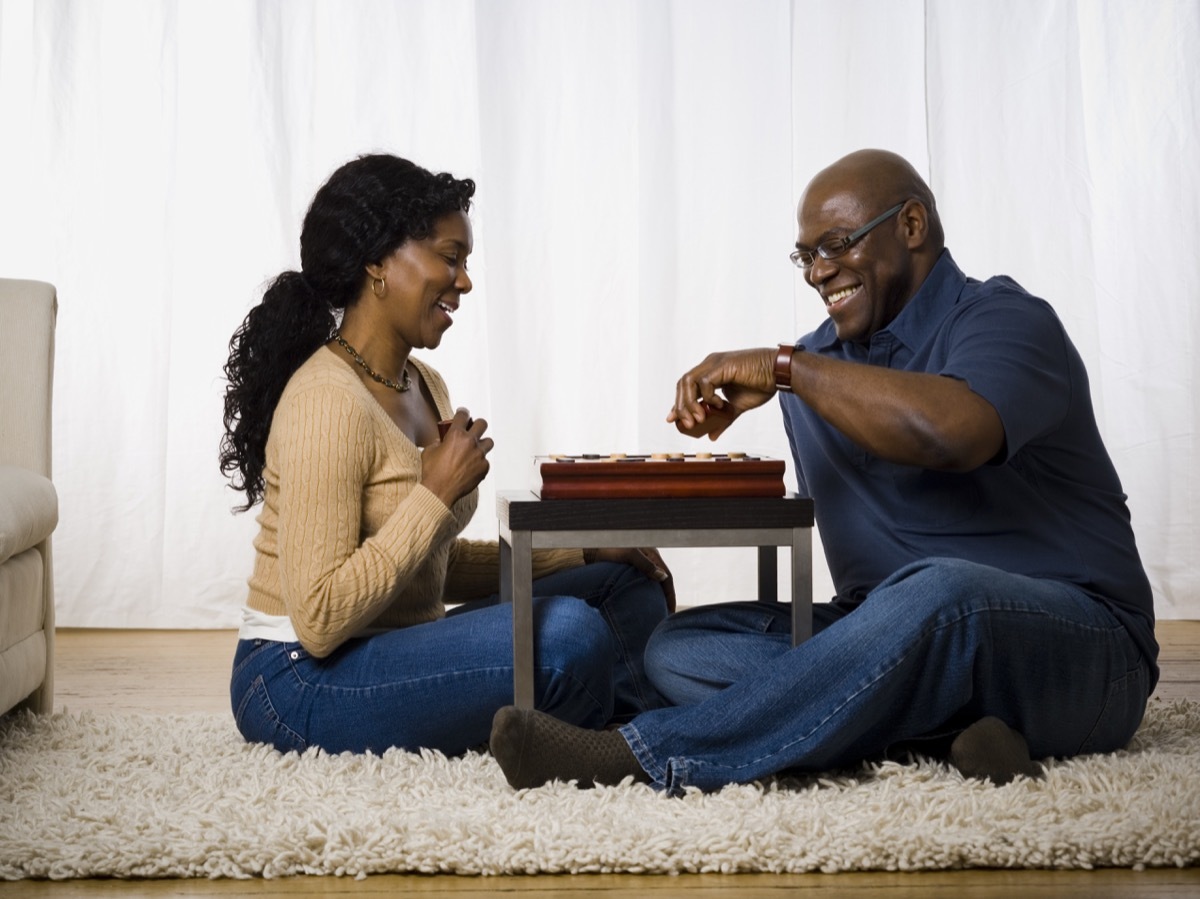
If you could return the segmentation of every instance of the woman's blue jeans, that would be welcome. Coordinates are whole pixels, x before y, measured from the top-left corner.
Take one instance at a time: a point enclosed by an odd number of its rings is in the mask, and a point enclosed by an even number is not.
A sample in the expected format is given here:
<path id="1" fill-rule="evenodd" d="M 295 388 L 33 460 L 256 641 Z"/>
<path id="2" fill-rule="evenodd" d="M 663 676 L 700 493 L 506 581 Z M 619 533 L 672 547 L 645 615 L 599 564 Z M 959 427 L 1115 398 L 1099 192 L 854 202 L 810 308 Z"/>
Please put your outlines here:
<path id="1" fill-rule="evenodd" d="M 646 672 L 672 707 L 648 712 L 619 728 L 642 766 L 659 787 L 676 794 L 689 785 L 710 791 L 729 783 L 749 782 L 784 770 L 825 771 L 884 756 L 899 746 L 951 736 L 982 717 L 995 715 L 1025 735 L 1034 758 L 1116 750 L 1126 745 L 1141 721 L 1151 684 L 1149 668 L 1127 631 L 1102 603 L 1070 584 L 1009 574 L 993 568 L 953 559 L 930 559 L 907 566 L 879 585 L 856 609 L 821 603 L 814 607 L 814 636 L 794 649 L 790 643 L 790 608 L 769 602 L 700 607 L 671 617 L 658 628 L 647 646 Z"/>
<path id="2" fill-rule="evenodd" d="M 231 698 L 236 724 L 247 741 L 268 743 L 283 752 L 319 746 L 330 752 L 382 752 L 393 746 L 414 750 L 423 746 L 454 754 L 486 742 L 495 710 L 513 702 L 512 610 L 495 595 L 454 608 L 444 619 L 346 642 L 325 659 L 311 656 L 301 644 L 240 639 L 233 664 Z M 664 703 L 645 678 L 641 660 L 648 636 L 667 614 L 662 587 L 626 564 L 596 563 L 535 580 L 535 706 L 568 722 L 595 729 Z"/>

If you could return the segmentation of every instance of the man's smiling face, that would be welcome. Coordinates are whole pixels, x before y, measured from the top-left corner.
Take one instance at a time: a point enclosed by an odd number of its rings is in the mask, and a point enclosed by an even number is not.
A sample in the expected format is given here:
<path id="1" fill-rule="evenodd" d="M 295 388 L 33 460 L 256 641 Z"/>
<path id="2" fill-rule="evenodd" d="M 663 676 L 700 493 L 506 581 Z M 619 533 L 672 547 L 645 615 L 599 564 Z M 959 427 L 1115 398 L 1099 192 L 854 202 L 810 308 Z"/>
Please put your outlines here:
<path id="1" fill-rule="evenodd" d="M 910 205 L 907 201 L 902 209 L 858 239 L 843 253 L 832 259 L 824 259 L 818 254 L 805 273 L 805 279 L 821 295 L 839 338 L 844 341 L 867 342 L 872 335 L 892 321 L 912 296 L 917 286 L 905 217 Z M 876 192 L 827 172 L 829 176 L 815 181 L 806 190 L 799 207 L 797 248 L 811 251 L 824 242 L 849 235 L 904 198 L 875 196 Z"/>

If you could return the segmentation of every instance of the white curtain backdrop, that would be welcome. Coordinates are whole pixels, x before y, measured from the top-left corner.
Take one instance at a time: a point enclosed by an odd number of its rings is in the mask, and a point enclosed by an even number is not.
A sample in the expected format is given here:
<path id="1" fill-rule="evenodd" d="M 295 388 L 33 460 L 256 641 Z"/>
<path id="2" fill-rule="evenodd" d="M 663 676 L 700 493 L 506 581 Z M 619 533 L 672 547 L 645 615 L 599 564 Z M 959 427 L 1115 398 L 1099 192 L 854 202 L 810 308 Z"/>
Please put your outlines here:
<path id="1" fill-rule="evenodd" d="M 476 181 L 474 288 L 440 350 L 426 357 L 446 375 L 456 402 L 489 419 L 497 446 L 470 537 L 495 536 L 494 491 L 531 485 L 536 453 L 630 452 L 697 448 L 663 422 L 677 377 L 711 350 L 788 341 L 821 321 L 823 308 L 788 262 L 797 197 L 811 175 L 852 148 L 878 146 L 904 153 L 928 178 L 939 199 L 951 249 L 969 275 L 1009 274 L 1056 306 L 1089 366 L 1101 427 L 1124 482 L 1160 617 L 1200 618 L 1200 483 L 1196 471 L 1200 409 L 1200 5 L 1194 0 L 1009 0 L 990 4 L 943 0 L 541 0 L 263 0 L 0 0 L 0 276 L 50 280 L 60 290 L 54 464 L 62 511 L 54 547 L 59 625 L 182 628 L 235 626 L 252 560 L 253 515 L 231 516 L 236 499 L 216 468 L 227 341 L 270 277 L 297 264 L 300 222 L 312 193 L 337 165 L 364 152 L 387 150 Z M 685 604 L 751 598 L 753 550 L 668 550 Z M 775 405 L 741 422 L 716 445 L 790 459 Z M 816 598 L 833 593 L 817 546 Z"/>

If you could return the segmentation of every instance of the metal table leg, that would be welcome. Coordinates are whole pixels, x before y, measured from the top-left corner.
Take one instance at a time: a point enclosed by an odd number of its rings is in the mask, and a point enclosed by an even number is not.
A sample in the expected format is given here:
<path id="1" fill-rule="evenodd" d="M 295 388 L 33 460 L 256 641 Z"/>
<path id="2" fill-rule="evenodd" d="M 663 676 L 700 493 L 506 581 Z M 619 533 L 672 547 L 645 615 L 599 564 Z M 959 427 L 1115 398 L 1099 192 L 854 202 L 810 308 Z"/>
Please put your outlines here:
<path id="1" fill-rule="evenodd" d="M 791 558 L 792 566 L 792 640 L 794 646 L 812 637 L 812 555 L 811 528 L 793 528 L 792 533 Z"/>
<path id="2" fill-rule="evenodd" d="M 501 600 L 513 603 L 514 704 L 517 708 L 530 709 L 534 708 L 534 626 L 532 608 L 532 540 L 530 531 L 513 531 L 508 542 L 502 535 L 500 542 Z"/>

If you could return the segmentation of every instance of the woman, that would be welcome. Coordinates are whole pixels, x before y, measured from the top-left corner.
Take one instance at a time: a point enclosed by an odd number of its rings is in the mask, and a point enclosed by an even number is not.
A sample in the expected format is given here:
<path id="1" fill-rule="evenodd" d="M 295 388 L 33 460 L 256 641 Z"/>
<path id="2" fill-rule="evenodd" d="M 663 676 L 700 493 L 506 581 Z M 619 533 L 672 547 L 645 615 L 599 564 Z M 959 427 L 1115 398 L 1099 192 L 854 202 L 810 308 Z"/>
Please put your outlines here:
<path id="1" fill-rule="evenodd" d="M 387 155 L 371 155 L 341 166 L 317 193 L 303 223 L 300 271 L 279 274 L 231 339 L 220 466 L 247 498 L 242 512 L 262 501 L 255 563 L 233 668 L 231 699 L 238 728 L 247 740 L 269 743 L 283 751 L 319 746 L 331 752 L 428 747 L 454 754 L 486 741 L 494 711 L 512 701 L 511 609 L 497 603 L 499 546 L 457 538 L 477 507 L 477 487 L 489 469 L 487 423 L 451 406 L 442 377 L 410 351 L 437 347 L 472 286 L 466 264 L 474 243 L 468 213 L 475 184 Z M 555 551 L 535 553 L 536 706 L 566 721 L 594 728 L 662 703 L 642 676 L 641 653 L 652 629 L 667 613 L 670 577 L 655 550 L 587 551 Z M 451 422 L 440 440 L 438 422 Z"/>

